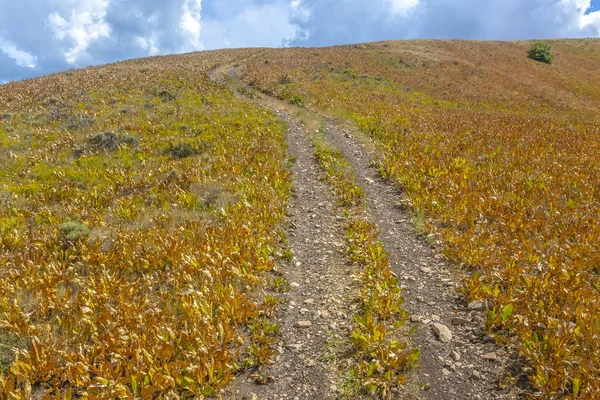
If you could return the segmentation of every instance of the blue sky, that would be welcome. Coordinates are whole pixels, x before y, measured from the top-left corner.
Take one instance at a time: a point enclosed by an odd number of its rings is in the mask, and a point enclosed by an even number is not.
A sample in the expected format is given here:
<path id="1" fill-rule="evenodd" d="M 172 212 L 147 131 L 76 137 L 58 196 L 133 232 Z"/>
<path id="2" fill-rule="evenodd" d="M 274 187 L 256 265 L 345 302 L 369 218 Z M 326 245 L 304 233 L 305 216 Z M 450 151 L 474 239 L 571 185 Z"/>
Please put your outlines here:
<path id="1" fill-rule="evenodd" d="M 18 0 L 0 0 L 0 82 L 22 79 L 72 68 L 152 55 L 231 47 L 270 46 L 320 46 L 381 40 L 427 38 L 454 39 L 509 40 L 566 37 L 600 37 L 600 0 L 310 0 Z"/>

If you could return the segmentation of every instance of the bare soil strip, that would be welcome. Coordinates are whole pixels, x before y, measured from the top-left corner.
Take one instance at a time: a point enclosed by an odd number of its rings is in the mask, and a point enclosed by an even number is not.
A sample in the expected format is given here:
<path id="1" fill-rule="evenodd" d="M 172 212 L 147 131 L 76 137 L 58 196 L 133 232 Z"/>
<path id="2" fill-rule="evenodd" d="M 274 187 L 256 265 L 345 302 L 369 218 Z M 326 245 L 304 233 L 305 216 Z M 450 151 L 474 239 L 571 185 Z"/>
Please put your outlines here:
<path id="1" fill-rule="evenodd" d="M 407 310 L 412 314 L 411 323 L 420 325 L 413 339 L 414 345 L 421 350 L 420 369 L 411 387 L 418 385 L 423 389 L 416 396 L 429 399 L 510 399 L 515 395 L 498 389 L 498 381 L 508 361 L 508 355 L 484 334 L 485 311 L 478 304 L 465 305 L 456 293 L 458 274 L 415 229 L 410 214 L 397 206 L 400 194 L 397 188 L 381 179 L 371 160 L 375 157 L 374 146 L 365 146 L 366 138 L 356 139 L 354 133 L 337 125 L 333 120 L 325 118 L 326 139 L 342 151 L 354 170 L 358 183 L 365 191 L 369 212 L 378 227 L 393 270 L 400 277 Z M 290 155 L 296 158 L 292 171 L 296 195 L 290 207 L 294 229 L 289 232 L 289 245 L 295 256 L 291 266 L 282 268 L 282 272 L 290 279 L 291 290 L 285 295 L 277 323 L 282 324 L 280 354 L 274 365 L 268 369 L 273 382 L 259 387 L 244 378 L 232 388 L 231 398 L 275 399 L 280 398 L 317 399 L 338 397 L 334 368 L 323 361 L 328 335 L 342 337 L 351 323 L 351 283 L 349 277 L 352 273 L 343 256 L 343 233 L 340 223 L 344 218 L 336 214 L 335 203 L 326 185 L 319 180 L 320 173 L 309 138 L 311 133 L 288 112 L 291 106 L 274 98 L 257 94 L 247 87 L 247 92 L 255 94 L 260 105 L 273 108 L 289 127 L 287 139 Z M 221 66 L 211 74 L 214 80 L 227 85 L 226 76 L 235 81 L 235 69 L 231 66 Z M 401 398 L 414 398 L 415 392 L 405 393 Z M 434 332 L 434 327 L 442 330 L 441 334 Z"/>

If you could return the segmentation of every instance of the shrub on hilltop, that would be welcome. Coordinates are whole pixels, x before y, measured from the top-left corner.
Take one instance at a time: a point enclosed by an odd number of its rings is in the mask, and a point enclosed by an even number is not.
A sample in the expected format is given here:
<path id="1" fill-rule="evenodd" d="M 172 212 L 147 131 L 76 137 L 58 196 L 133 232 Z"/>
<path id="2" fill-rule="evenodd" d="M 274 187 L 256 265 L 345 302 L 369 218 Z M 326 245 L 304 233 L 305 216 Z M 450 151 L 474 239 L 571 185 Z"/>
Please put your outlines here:
<path id="1" fill-rule="evenodd" d="M 546 43 L 537 42 L 532 45 L 528 51 L 528 57 L 534 60 L 542 62 L 549 64 L 552 64 L 554 60 L 554 56 L 550 45 Z"/>

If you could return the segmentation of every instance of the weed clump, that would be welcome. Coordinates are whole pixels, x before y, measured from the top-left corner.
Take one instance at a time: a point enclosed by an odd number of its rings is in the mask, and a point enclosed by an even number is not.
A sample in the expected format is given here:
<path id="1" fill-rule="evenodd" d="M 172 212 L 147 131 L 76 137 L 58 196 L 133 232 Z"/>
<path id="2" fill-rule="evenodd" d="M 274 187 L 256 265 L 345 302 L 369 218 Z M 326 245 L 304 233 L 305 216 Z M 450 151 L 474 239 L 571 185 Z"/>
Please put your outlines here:
<path id="1" fill-rule="evenodd" d="M 90 129 L 93 125 L 95 121 L 94 117 L 86 115 L 77 115 L 70 118 L 64 123 L 61 126 L 62 129 L 69 131 L 81 130 L 85 130 Z"/>
<path id="2" fill-rule="evenodd" d="M 298 95 L 294 95 L 290 101 L 290 102 L 292 105 L 296 105 L 298 106 L 302 105 L 303 101 L 303 100 L 302 96 Z"/>
<path id="3" fill-rule="evenodd" d="M 80 222 L 76 221 L 70 221 L 60 225 L 59 228 L 63 242 L 74 243 L 88 236 L 90 232 L 88 227 L 84 224 Z"/>
<path id="4" fill-rule="evenodd" d="M 139 146 L 139 139 L 133 136 L 129 135 L 118 135 L 113 132 L 104 132 L 93 135 L 88 141 L 90 146 L 93 150 L 104 150 L 110 152 L 116 150 L 119 146 L 123 145 L 128 146 L 135 147 Z"/>
<path id="5" fill-rule="evenodd" d="M 279 83 L 283 85 L 291 84 L 292 82 L 292 78 L 287 74 L 283 74 L 285 75 L 281 75 L 279 79 Z"/>
<path id="6" fill-rule="evenodd" d="M 166 90 L 161 90 L 163 91 L 158 92 L 157 96 L 161 99 L 162 102 L 166 102 L 175 100 L 176 99 L 176 95 Z"/>
<path id="7" fill-rule="evenodd" d="M 549 64 L 552 64 L 554 60 L 554 55 L 550 45 L 546 43 L 539 42 L 532 45 L 528 51 L 528 57 L 531 59 Z"/>
<path id="8" fill-rule="evenodd" d="M 181 159 L 190 157 L 198 154 L 198 150 L 194 148 L 191 144 L 187 143 L 182 143 L 174 146 L 170 144 L 167 150 L 167 154 L 173 158 L 177 159 Z"/>

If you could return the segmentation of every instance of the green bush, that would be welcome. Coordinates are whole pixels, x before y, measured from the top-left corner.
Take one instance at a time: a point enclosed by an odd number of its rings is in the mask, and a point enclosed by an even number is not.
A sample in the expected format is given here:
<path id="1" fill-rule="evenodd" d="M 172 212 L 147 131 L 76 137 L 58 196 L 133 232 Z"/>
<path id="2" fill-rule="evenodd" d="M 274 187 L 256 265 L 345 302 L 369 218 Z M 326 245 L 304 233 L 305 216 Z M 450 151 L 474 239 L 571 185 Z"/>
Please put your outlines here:
<path id="1" fill-rule="evenodd" d="M 63 241 L 73 243 L 89 235 L 90 232 L 88 227 L 84 224 L 78 221 L 70 221 L 60 225 L 59 228 Z"/>
<path id="2" fill-rule="evenodd" d="M 171 144 L 169 144 L 169 148 L 166 151 L 166 153 L 175 159 L 181 159 L 193 156 L 199 154 L 198 149 L 193 146 L 189 143 L 181 143 L 174 146 Z"/>
<path id="3" fill-rule="evenodd" d="M 290 101 L 291 104 L 294 105 L 301 106 L 303 102 L 303 98 L 299 95 L 294 95 Z"/>
<path id="4" fill-rule="evenodd" d="M 550 44 L 544 43 L 539 42 L 534 44 L 530 48 L 528 52 L 528 57 L 534 60 L 550 64 L 554 61 L 554 56 L 552 52 Z"/>

